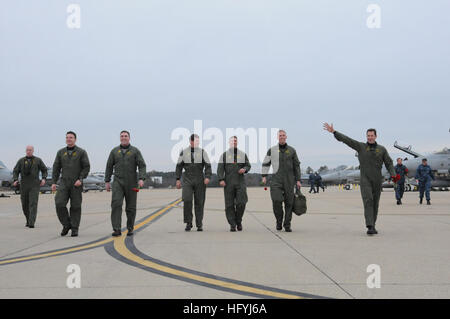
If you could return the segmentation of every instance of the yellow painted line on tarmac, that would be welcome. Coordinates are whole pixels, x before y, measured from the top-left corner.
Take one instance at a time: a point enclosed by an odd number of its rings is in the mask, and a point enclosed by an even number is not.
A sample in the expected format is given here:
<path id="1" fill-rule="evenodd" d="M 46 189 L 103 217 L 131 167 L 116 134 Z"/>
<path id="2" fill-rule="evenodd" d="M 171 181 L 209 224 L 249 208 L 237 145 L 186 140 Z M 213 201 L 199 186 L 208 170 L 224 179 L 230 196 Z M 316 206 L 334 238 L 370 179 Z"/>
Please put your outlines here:
<path id="1" fill-rule="evenodd" d="M 4 265 L 19 262 L 27 261 L 44 258 L 57 256 L 97 247 L 102 246 L 113 241 L 115 239 L 112 237 L 106 239 L 88 244 L 80 246 L 58 250 L 46 253 L 40 253 L 33 255 L 4 260 L 0 261 L 0 265 Z M 135 230 L 136 230 L 142 227 L 165 212 L 165 211 L 181 202 L 181 198 L 173 203 L 163 208 L 147 218 L 143 221 L 135 226 Z M 124 237 L 128 231 L 123 231 L 122 236 Z"/>
<path id="2" fill-rule="evenodd" d="M 192 273 L 156 263 L 145 259 L 131 252 L 125 245 L 126 233 L 129 231 L 124 231 L 121 237 L 109 238 L 89 244 L 77 247 L 69 248 L 47 253 L 43 253 L 30 256 L 22 257 L 0 261 L 0 265 L 36 259 L 56 256 L 96 247 L 104 245 L 113 241 L 115 250 L 122 256 L 127 259 L 143 266 L 171 275 L 226 289 L 234 290 L 240 292 L 255 294 L 263 296 L 288 299 L 304 299 L 306 298 L 298 295 L 267 290 L 245 285 L 212 278 Z M 179 199 L 156 212 L 135 226 L 135 231 L 162 215 L 168 210 L 172 208 L 183 200 Z"/>
<path id="3" fill-rule="evenodd" d="M 278 298 L 301 299 L 305 298 L 297 295 L 296 295 L 271 291 L 244 285 L 211 278 L 187 272 L 153 262 L 145 259 L 133 253 L 126 247 L 125 242 L 126 236 L 114 238 L 114 248 L 120 255 L 129 260 L 149 268 L 172 275 L 216 286 L 223 288 L 235 290 L 243 292 Z M 139 224 L 136 228 L 141 227 L 160 215 L 180 202 L 180 200 L 162 209 Z"/>
<path id="4" fill-rule="evenodd" d="M 90 244 L 72 248 L 64 249 L 47 253 L 43 253 L 24 257 L 21 257 L 13 259 L 9 259 L 2 261 L 0 261 L 0 265 L 25 261 L 42 258 L 51 257 L 83 250 L 96 247 L 101 246 L 112 241 L 113 239 L 114 238 L 109 238 L 104 240 Z"/>

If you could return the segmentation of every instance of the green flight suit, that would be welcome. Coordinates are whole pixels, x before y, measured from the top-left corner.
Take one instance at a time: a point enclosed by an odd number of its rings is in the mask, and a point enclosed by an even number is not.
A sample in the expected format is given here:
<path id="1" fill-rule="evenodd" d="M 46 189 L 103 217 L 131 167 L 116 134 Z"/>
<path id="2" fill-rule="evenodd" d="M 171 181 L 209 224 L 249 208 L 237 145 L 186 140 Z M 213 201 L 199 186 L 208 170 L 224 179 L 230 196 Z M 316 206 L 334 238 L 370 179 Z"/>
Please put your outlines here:
<path id="1" fill-rule="evenodd" d="M 83 185 L 75 188 L 74 183 L 78 180 L 82 181 L 89 175 L 90 165 L 87 153 L 88 152 L 77 146 L 72 149 L 66 147 L 59 150 L 54 161 L 52 174 L 53 184 L 56 184 L 61 174 L 61 177 L 59 186 L 55 196 L 55 203 L 57 215 L 62 225 L 66 228 L 70 228 L 73 230 L 78 231 L 81 219 L 81 212 Z M 66 206 L 69 200 L 70 198 L 70 215 Z"/>
<path id="2" fill-rule="evenodd" d="M 133 231 L 136 215 L 136 209 L 138 180 L 145 180 L 146 172 L 146 164 L 140 151 L 134 146 L 129 145 L 126 147 L 122 146 L 118 146 L 112 149 L 107 162 L 105 174 L 105 182 L 110 182 L 112 174 L 114 173 L 114 180 L 112 185 L 111 218 L 112 226 L 114 230 L 121 230 L 122 209 L 124 197 L 126 202 L 127 228 L 129 231 Z M 136 173 L 139 168 L 139 175 Z"/>
<path id="3" fill-rule="evenodd" d="M 267 177 L 271 165 L 272 165 L 273 171 L 272 178 L 270 184 L 270 193 L 272 201 L 274 213 L 278 228 L 282 225 L 286 228 L 290 228 L 292 216 L 292 211 L 294 199 L 296 182 L 300 180 L 301 176 L 300 165 L 296 150 L 292 147 L 286 144 L 282 145 L 279 144 L 269 149 L 262 165 L 262 176 Z M 284 201 L 284 213 L 282 205 Z"/>
<path id="4" fill-rule="evenodd" d="M 223 153 L 220 161 L 218 165 L 217 173 L 219 181 L 225 181 L 224 193 L 225 201 L 225 211 L 227 220 L 231 227 L 234 227 L 241 224 L 246 204 L 248 201 L 245 178 L 244 174 L 239 174 L 239 169 L 245 169 L 246 174 L 251 168 L 247 155 L 243 152 L 235 148 L 230 149 Z"/>
<path id="5" fill-rule="evenodd" d="M 36 220 L 38 203 L 40 188 L 40 181 L 47 178 L 47 168 L 40 158 L 32 156 L 31 158 L 25 157 L 19 159 L 13 171 L 13 177 L 14 181 L 18 181 L 20 175 L 21 178 L 20 183 L 20 189 L 22 208 L 24 214 L 26 218 L 26 222 L 28 226 L 34 226 Z M 42 175 L 41 179 L 39 175 L 40 171 Z"/>
<path id="6" fill-rule="evenodd" d="M 202 148 L 194 148 L 188 147 L 181 151 L 176 166 L 176 177 L 178 181 L 182 178 L 182 199 L 184 203 L 184 223 L 192 225 L 193 216 L 192 213 L 192 203 L 194 197 L 196 227 L 202 227 L 203 223 L 204 208 L 206 188 L 204 181 L 205 178 L 210 179 L 212 174 L 211 165 L 207 154 Z"/>
<path id="7" fill-rule="evenodd" d="M 391 176 L 396 176 L 392 160 L 384 147 L 376 143 L 370 144 L 356 141 L 335 130 L 334 135 L 337 140 L 343 142 L 353 149 L 358 152 L 358 157 L 360 165 L 360 188 L 364 207 L 364 211 L 366 226 L 375 226 L 378 213 L 379 202 L 381 194 L 383 178 L 382 173 L 382 168 L 383 162 Z"/>

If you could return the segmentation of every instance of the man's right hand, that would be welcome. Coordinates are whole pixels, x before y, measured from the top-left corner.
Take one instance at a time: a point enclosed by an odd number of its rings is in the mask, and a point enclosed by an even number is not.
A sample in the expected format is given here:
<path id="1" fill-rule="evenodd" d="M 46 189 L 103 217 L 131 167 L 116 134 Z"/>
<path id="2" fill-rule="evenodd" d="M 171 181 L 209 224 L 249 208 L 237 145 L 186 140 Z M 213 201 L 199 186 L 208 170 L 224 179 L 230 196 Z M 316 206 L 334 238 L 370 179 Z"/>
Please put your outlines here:
<path id="1" fill-rule="evenodd" d="M 178 180 L 176 182 L 176 188 L 179 189 L 181 188 L 181 182 L 182 181 Z"/>
<path id="2" fill-rule="evenodd" d="M 323 126 L 324 130 L 326 130 L 331 133 L 334 133 L 335 131 L 333 127 L 333 124 L 324 123 Z"/>
<path id="3" fill-rule="evenodd" d="M 51 188 L 54 193 L 56 190 L 56 184 L 52 184 Z"/>
<path id="4" fill-rule="evenodd" d="M 221 187 L 225 187 L 226 185 L 225 181 L 221 180 L 223 181 L 219 181 L 221 182 L 219 183 Z"/>
<path id="5" fill-rule="evenodd" d="M 111 184 L 112 183 L 108 182 L 106 184 L 105 182 L 106 191 L 109 192 L 111 191 Z"/>
<path id="6" fill-rule="evenodd" d="M 264 177 L 262 178 L 262 182 L 265 186 L 267 181 L 266 178 L 267 177 Z"/>
<path id="7" fill-rule="evenodd" d="M 19 181 L 14 181 L 13 186 L 16 187 L 17 187 L 19 183 L 17 182 Z"/>

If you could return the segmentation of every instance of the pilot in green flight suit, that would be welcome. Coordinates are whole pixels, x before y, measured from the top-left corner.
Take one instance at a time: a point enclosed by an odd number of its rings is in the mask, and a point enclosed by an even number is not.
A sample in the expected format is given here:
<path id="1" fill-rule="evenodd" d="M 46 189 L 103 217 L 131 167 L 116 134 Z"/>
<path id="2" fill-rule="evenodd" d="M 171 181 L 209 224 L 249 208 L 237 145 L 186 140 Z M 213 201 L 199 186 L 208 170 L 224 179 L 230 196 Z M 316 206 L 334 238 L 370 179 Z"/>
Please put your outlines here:
<path id="1" fill-rule="evenodd" d="M 71 230 L 71 236 L 74 237 L 78 236 L 78 231 L 81 219 L 81 210 L 83 186 L 82 181 L 89 175 L 90 165 L 87 153 L 85 150 L 75 145 L 76 139 L 76 135 L 73 131 L 66 132 L 66 141 L 67 147 L 60 149 L 57 153 L 53 166 L 52 178 L 53 180 L 52 191 L 56 191 L 56 184 L 61 174 L 60 184 L 55 196 L 55 203 L 57 215 L 63 227 L 61 236 L 65 236 Z M 70 198 L 70 215 L 66 206 Z"/>
<path id="2" fill-rule="evenodd" d="M 334 134 L 336 139 L 346 144 L 353 149 L 358 152 L 358 157 L 360 165 L 360 186 L 364 209 L 364 213 L 368 235 L 378 234 L 375 225 L 377 220 L 379 203 L 382 189 L 383 176 L 382 173 L 383 162 L 395 183 L 401 178 L 395 172 L 392 160 L 387 152 L 386 148 L 376 143 L 376 129 L 367 129 L 367 142 L 365 143 L 354 140 L 335 130 L 332 125 L 324 122 L 324 129 Z"/>
<path id="3" fill-rule="evenodd" d="M 179 156 L 176 167 L 176 177 L 177 179 L 176 186 L 179 190 L 182 186 L 182 197 L 184 204 L 184 223 L 186 223 L 185 231 L 190 231 L 192 227 L 193 216 L 192 211 L 192 203 L 194 197 L 195 219 L 198 232 L 203 230 L 203 221 L 206 186 L 209 184 L 212 173 L 211 166 L 207 153 L 201 148 L 199 148 L 199 136 L 193 133 L 190 138 L 190 147 L 183 149 Z M 181 185 L 181 177 L 183 182 Z"/>
<path id="4" fill-rule="evenodd" d="M 262 170 L 263 184 L 266 184 L 266 180 L 270 167 L 273 166 L 273 172 L 270 184 L 270 192 L 274 214 L 276 218 L 276 229 L 281 230 L 283 225 L 286 232 L 292 232 L 291 226 L 292 212 L 294 200 L 294 187 L 301 188 L 300 177 L 301 179 L 300 163 L 296 150 L 291 146 L 286 143 L 287 136 L 285 130 L 280 130 L 278 133 L 279 144 L 269 149 L 262 165 Z M 282 205 L 284 201 L 284 214 Z"/>
<path id="5" fill-rule="evenodd" d="M 18 180 L 20 175 L 21 178 L 20 183 L 20 189 L 22 208 L 24 214 L 26 218 L 26 227 L 34 228 L 37 215 L 37 211 L 40 187 L 41 186 L 45 185 L 47 174 L 47 168 L 41 159 L 33 155 L 34 151 L 34 147 L 30 145 L 26 147 L 26 156 L 18 160 L 18 161 L 13 171 L 14 187 L 19 184 Z M 42 175 L 41 180 L 39 176 L 40 171 Z"/>
<path id="6" fill-rule="evenodd" d="M 218 167 L 217 173 L 220 185 L 220 186 L 224 187 L 225 207 L 226 217 L 230 226 L 230 231 L 236 231 L 236 226 L 238 231 L 242 231 L 242 220 L 244 213 L 246 204 L 248 200 L 244 174 L 248 173 L 251 167 L 247 155 L 237 148 L 237 136 L 230 137 L 230 148 L 222 154 Z"/>
<path id="7" fill-rule="evenodd" d="M 113 236 L 121 236 L 122 207 L 124 198 L 126 202 L 127 228 L 128 230 L 127 236 L 133 235 L 134 226 L 136 215 L 137 191 L 137 187 L 143 187 L 146 173 L 146 165 L 140 151 L 135 147 L 130 145 L 130 134 L 127 130 L 120 133 L 120 140 L 121 144 L 113 149 L 110 153 L 107 163 L 105 175 L 106 190 L 110 191 L 111 187 L 110 183 L 112 175 L 114 171 L 114 179 L 112 187 L 111 215 L 111 219 L 113 230 Z M 139 174 L 136 173 L 139 168 Z"/>

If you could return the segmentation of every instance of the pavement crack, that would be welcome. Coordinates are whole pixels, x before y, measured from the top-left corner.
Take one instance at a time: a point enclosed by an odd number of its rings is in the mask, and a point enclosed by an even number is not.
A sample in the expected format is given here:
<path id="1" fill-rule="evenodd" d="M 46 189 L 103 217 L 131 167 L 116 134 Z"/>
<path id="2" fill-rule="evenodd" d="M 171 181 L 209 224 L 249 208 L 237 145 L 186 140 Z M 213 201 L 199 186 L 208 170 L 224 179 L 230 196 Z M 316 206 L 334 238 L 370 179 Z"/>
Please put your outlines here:
<path id="1" fill-rule="evenodd" d="M 278 234 L 259 220 L 254 214 L 255 213 L 250 213 L 251 216 L 260 224 L 264 227 L 293 251 L 300 256 L 315 268 L 326 277 L 331 281 L 341 290 L 346 294 L 353 299 L 355 299 L 356 298 L 352 295 L 340 285 L 340 284 L 324 271 L 321 269 L 297 249 L 288 242 Z"/>

